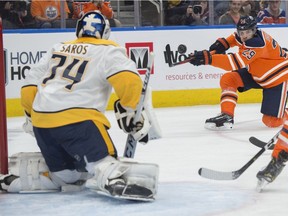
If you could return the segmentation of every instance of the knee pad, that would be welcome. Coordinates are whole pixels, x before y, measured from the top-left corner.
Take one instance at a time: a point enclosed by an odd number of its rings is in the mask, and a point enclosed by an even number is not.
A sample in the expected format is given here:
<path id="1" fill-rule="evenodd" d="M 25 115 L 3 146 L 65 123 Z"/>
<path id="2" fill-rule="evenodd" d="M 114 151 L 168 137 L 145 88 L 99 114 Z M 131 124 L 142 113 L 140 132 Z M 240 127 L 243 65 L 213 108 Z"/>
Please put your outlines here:
<path id="1" fill-rule="evenodd" d="M 284 118 L 279 118 L 272 116 L 266 115 L 264 114 L 262 118 L 262 122 L 268 127 L 274 128 L 277 127 L 281 126 L 284 122 Z"/>
<path id="2" fill-rule="evenodd" d="M 220 85 L 222 90 L 225 89 L 233 89 L 237 90 L 239 87 L 243 87 L 244 85 L 242 80 L 240 76 L 237 72 L 227 72 L 221 77 L 220 81 Z"/>

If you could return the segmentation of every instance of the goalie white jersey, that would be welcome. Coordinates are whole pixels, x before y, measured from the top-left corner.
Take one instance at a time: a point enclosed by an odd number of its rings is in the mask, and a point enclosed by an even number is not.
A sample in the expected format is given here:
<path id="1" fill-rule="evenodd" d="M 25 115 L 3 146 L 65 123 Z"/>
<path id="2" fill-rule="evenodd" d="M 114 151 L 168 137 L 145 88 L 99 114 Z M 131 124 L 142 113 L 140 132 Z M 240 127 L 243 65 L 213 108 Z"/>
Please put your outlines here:
<path id="1" fill-rule="evenodd" d="M 69 42 L 56 44 L 38 64 L 30 70 L 21 91 L 26 97 L 22 97 L 22 104 L 28 114 L 31 114 L 34 126 L 41 127 L 55 127 L 90 119 L 99 121 L 110 127 L 109 122 L 103 114 L 106 108 L 111 92 L 113 86 L 117 95 L 121 99 L 121 105 L 135 109 L 141 92 L 142 82 L 137 71 L 136 65 L 132 60 L 128 59 L 125 48 L 119 47 L 114 41 L 83 37 Z M 125 83 L 135 82 L 132 89 L 125 89 Z M 27 90 L 29 93 L 30 97 L 27 96 Z"/>

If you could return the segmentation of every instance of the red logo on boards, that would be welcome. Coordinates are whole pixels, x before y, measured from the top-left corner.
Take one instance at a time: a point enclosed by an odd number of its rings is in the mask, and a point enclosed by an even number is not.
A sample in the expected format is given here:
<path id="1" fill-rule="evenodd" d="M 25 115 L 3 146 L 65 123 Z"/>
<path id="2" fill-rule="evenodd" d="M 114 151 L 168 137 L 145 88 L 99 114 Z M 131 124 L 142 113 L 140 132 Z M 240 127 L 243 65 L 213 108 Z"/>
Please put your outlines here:
<path id="1" fill-rule="evenodd" d="M 142 42 L 140 43 L 136 42 L 134 43 L 126 43 L 125 45 L 129 58 L 135 62 L 138 70 L 139 74 L 145 74 L 145 73 L 147 69 L 149 54 L 149 53 L 153 51 L 153 43 L 151 42 Z M 152 67 L 151 74 L 155 73 L 154 72 L 154 67 Z"/>

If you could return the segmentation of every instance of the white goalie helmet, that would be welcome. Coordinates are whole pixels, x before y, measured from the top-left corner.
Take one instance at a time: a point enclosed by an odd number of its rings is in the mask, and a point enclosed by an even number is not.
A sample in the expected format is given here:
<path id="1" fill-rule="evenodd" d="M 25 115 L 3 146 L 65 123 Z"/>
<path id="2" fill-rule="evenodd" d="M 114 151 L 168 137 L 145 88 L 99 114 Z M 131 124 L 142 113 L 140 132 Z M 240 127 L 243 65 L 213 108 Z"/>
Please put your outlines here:
<path id="1" fill-rule="evenodd" d="M 92 11 L 88 12 L 81 17 L 78 21 L 76 27 L 76 35 L 78 38 L 83 37 L 94 37 L 98 39 L 109 39 L 110 33 L 111 31 L 109 21 L 102 15 L 100 11 Z"/>

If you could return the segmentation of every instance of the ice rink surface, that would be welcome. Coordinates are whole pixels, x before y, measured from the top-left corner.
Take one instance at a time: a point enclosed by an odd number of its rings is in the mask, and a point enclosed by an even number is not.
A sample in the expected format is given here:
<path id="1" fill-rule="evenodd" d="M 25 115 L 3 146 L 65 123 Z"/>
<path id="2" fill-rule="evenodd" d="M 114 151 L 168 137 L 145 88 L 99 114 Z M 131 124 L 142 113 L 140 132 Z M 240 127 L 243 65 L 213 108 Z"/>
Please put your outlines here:
<path id="1" fill-rule="evenodd" d="M 286 215 L 288 211 L 288 168 L 284 169 L 280 176 L 261 193 L 256 192 L 256 173 L 270 161 L 271 151 L 267 151 L 236 180 L 228 181 L 215 181 L 202 178 L 198 174 L 198 168 L 203 167 L 224 171 L 232 171 L 240 168 L 257 153 L 260 149 L 250 144 L 248 140 L 250 136 L 254 136 L 266 142 L 275 135 L 280 128 L 273 129 L 265 127 L 261 121 L 260 104 L 253 104 L 245 105 L 239 104 L 236 109 L 235 118 L 235 124 L 233 130 L 227 131 L 209 131 L 204 128 L 205 119 L 213 117 L 219 113 L 219 106 L 201 106 L 166 108 L 159 108 L 155 110 L 163 135 L 162 139 L 151 141 L 146 145 L 137 144 L 135 159 L 144 162 L 151 162 L 159 164 L 160 169 L 158 194 L 154 202 L 136 202 L 121 200 L 117 200 L 101 196 L 87 190 L 80 192 L 40 194 L 0 194 L 0 216 L 10 215 L 19 216 L 41 215 L 66 216 L 120 216 L 226 216 L 230 215 L 237 216 L 271 216 Z M 9 155 L 19 152 L 39 151 L 34 138 L 22 131 L 22 125 L 24 118 L 8 118 L 8 149 Z M 110 134 L 118 150 L 118 154 L 122 156 L 127 136 L 118 127 L 113 112 L 108 110 L 107 115 L 112 125 Z"/>

